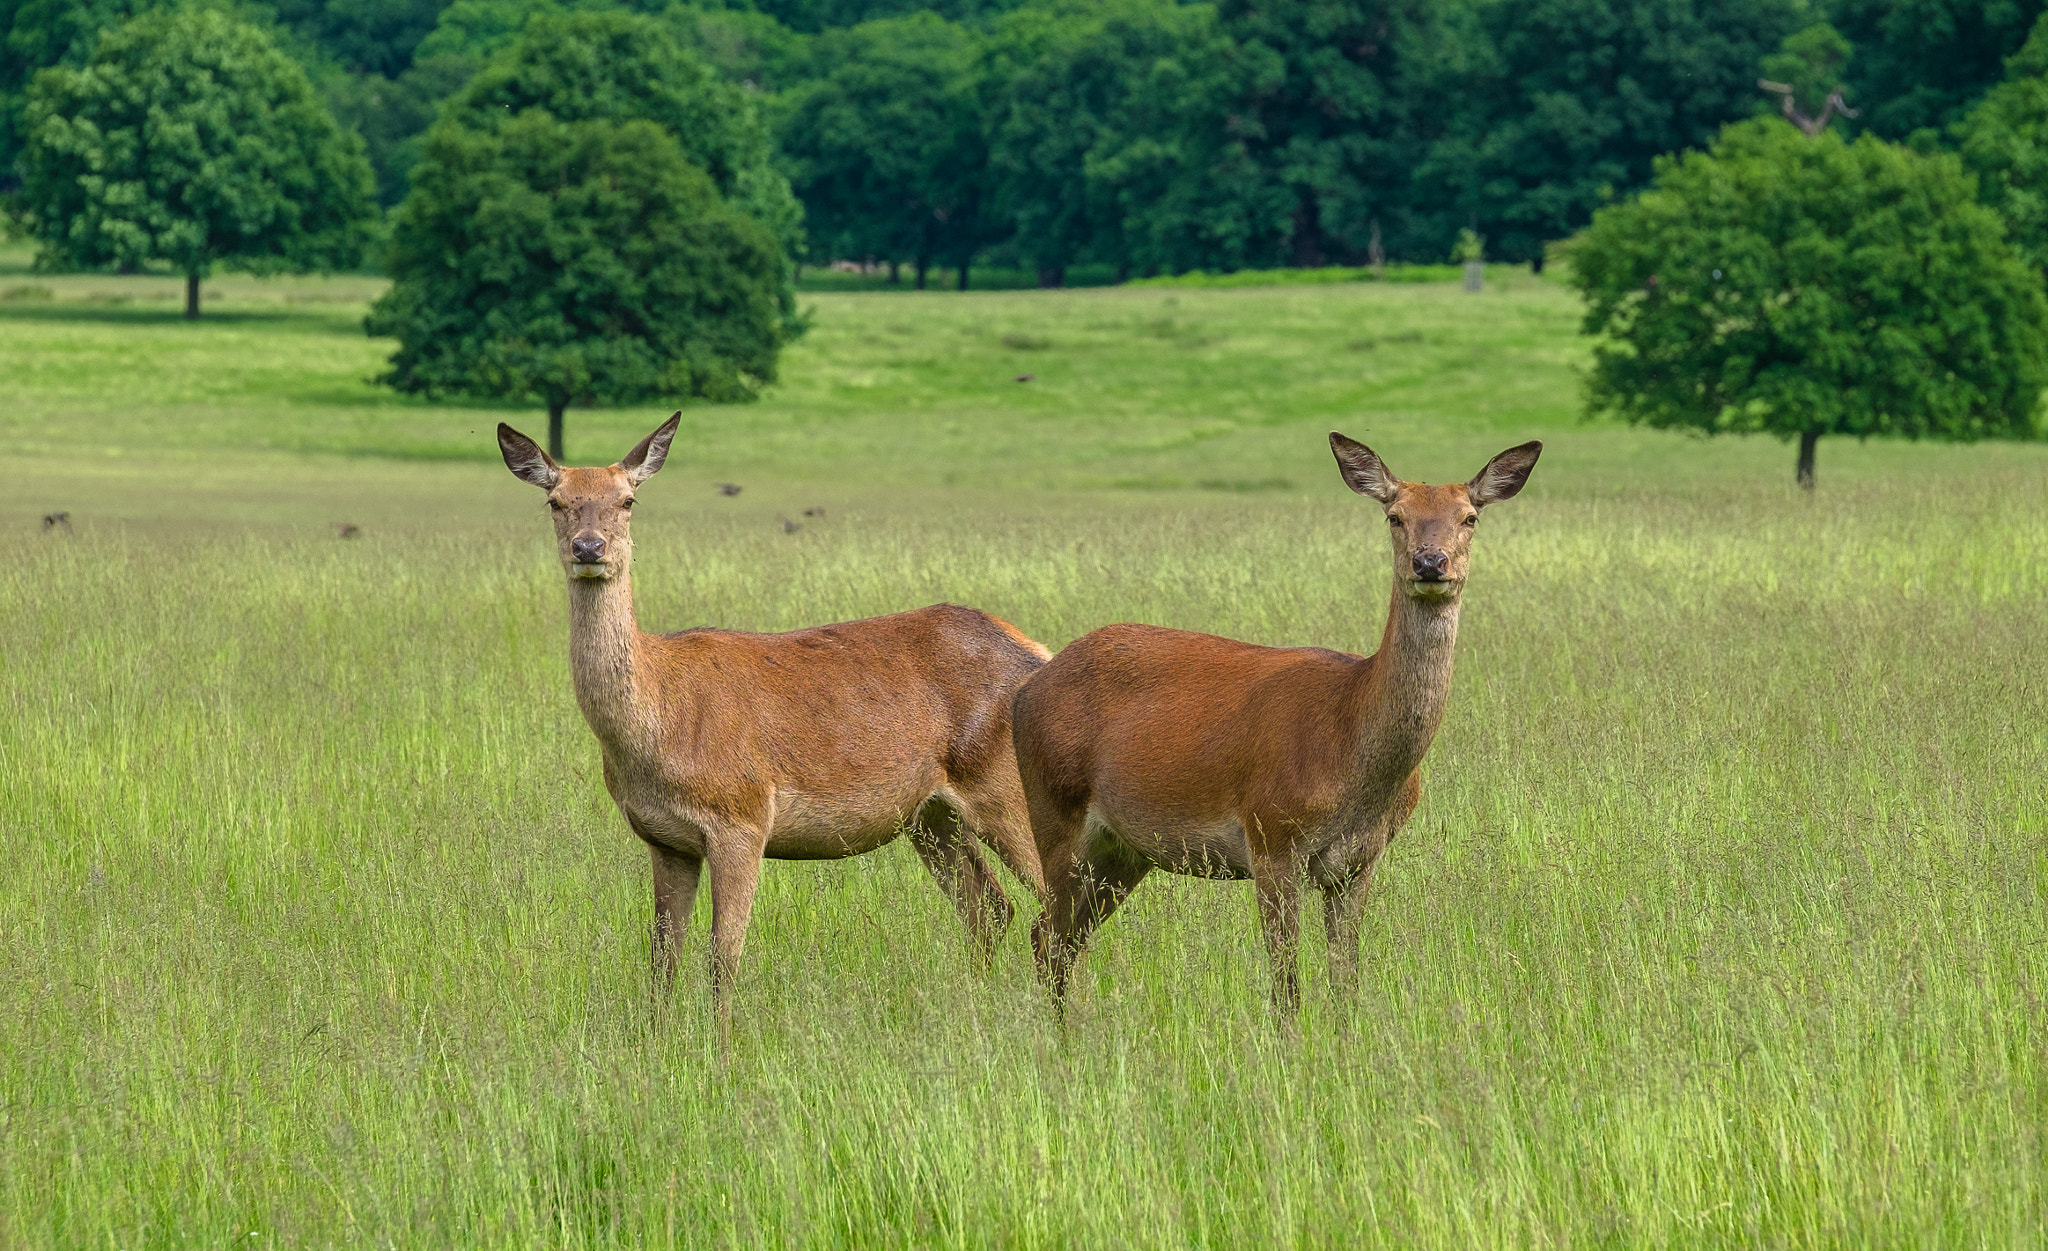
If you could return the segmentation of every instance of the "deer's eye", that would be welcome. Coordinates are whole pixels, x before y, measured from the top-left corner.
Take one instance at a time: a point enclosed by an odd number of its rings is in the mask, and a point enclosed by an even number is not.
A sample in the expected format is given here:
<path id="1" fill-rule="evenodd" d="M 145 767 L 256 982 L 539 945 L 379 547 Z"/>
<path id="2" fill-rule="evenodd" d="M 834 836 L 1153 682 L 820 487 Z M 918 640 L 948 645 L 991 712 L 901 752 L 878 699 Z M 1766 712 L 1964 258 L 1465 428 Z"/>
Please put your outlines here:
<path id="1" fill-rule="evenodd" d="M 632 498 L 626 498 L 620 502 L 619 507 L 623 510 L 630 510 L 636 501 Z"/>
<path id="2" fill-rule="evenodd" d="M 1391 527 L 1401 528 L 1405 525 L 1400 517 L 1392 514 L 1388 514 L 1387 519 Z"/>
<path id="3" fill-rule="evenodd" d="M 1466 527 L 1475 527 L 1478 519 L 1478 514 L 1474 513 L 1465 517 L 1461 524 Z"/>
<path id="4" fill-rule="evenodd" d="M 552 511 L 559 512 L 564 510 L 564 505 L 558 500 L 551 498 L 547 502 L 549 507 Z"/>

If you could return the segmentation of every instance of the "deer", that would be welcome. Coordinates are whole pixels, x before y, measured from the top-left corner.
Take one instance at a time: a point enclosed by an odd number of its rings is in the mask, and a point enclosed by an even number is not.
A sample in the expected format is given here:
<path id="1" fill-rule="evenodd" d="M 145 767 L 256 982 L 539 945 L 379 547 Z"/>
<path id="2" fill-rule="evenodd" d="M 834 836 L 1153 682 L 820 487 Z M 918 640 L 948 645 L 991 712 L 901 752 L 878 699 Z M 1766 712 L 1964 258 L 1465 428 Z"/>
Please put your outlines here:
<path id="1" fill-rule="evenodd" d="M 577 702 L 601 749 L 605 787 L 630 828 L 650 852 L 653 884 L 652 961 L 656 991 L 671 985 L 704 867 L 710 867 L 712 989 L 720 1017 L 726 1021 L 763 859 L 837 859 L 873 852 L 907 831 L 924 865 L 954 906 L 985 964 L 1015 911 L 976 842 L 985 843 L 1036 895 L 1042 883 L 1014 759 L 1008 716 L 1011 695 L 1050 654 L 1008 622 L 971 608 L 942 604 L 886 616 L 776 634 L 702 628 L 652 635 L 639 629 L 633 608 L 631 515 L 640 489 L 663 465 L 681 420 L 679 411 L 612 466 L 560 467 L 533 439 L 500 423 L 498 445 L 512 475 L 545 491 L 569 598 L 570 669 Z"/>
<path id="2" fill-rule="evenodd" d="M 1015 748 L 1045 887 L 1031 938 L 1039 976 L 1064 1014 L 1069 979 L 1089 937 L 1154 868 L 1205 878 L 1254 882 L 1275 1007 L 1290 1023 L 1299 1010 L 1298 941 L 1300 894 L 1304 881 L 1322 890 L 1332 988 L 1342 996 L 1357 992 L 1360 917 L 1376 862 L 1420 802 L 1420 767 L 1445 713 L 1472 540 L 1481 510 L 1520 492 L 1543 447 L 1534 440 L 1498 454 L 1467 484 L 1427 485 L 1397 480 L 1371 449 L 1333 430 L 1328 439 L 1345 484 L 1382 506 L 1393 552 L 1392 594 L 1379 648 L 1369 657 L 1316 647 L 1273 647 L 1144 624 L 1107 625 L 1070 643 L 1020 688 L 1012 705 Z"/>

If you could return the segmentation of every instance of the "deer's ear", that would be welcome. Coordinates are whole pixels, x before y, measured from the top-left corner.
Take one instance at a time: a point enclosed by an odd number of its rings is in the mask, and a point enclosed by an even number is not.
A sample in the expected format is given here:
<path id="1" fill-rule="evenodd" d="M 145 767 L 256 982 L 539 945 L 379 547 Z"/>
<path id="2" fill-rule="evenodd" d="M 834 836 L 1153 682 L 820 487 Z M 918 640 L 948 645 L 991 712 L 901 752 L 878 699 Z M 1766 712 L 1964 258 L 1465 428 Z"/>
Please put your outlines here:
<path id="1" fill-rule="evenodd" d="M 681 413 L 680 410 L 637 445 L 617 466 L 636 487 L 661 468 L 679 426 Z"/>
<path id="2" fill-rule="evenodd" d="M 1383 504 L 1390 504 L 1398 492 L 1400 483 L 1386 468 L 1383 463 L 1370 448 L 1333 430 L 1328 437 L 1344 481 L 1354 492 L 1374 499 Z"/>
<path id="3" fill-rule="evenodd" d="M 498 425 L 498 442 L 507 467 L 517 477 L 544 490 L 552 490 L 561 480 L 561 469 L 543 449 L 531 439 L 503 422 Z"/>
<path id="4" fill-rule="evenodd" d="M 1499 453 L 1467 485 L 1472 505 L 1479 507 L 1512 498 L 1522 489 L 1536 464 L 1543 446 L 1540 441 L 1532 441 Z"/>

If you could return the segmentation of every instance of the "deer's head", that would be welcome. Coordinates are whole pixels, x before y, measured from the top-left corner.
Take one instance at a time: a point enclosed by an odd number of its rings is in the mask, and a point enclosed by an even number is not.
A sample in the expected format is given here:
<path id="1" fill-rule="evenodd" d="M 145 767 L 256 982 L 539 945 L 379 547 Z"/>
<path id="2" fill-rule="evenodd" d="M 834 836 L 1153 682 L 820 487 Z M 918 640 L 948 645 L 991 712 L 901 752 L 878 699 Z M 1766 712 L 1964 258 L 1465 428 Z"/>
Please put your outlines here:
<path id="1" fill-rule="evenodd" d="M 1391 538 L 1396 582 L 1408 595 L 1423 599 L 1454 600 L 1461 592 L 1468 572 L 1471 543 L 1481 508 L 1513 497 L 1522 489 L 1541 452 L 1542 444 L 1534 440 L 1498 454 L 1469 483 L 1434 485 L 1404 482 L 1394 477 L 1370 448 L 1333 430 L 1329 439 L 1344 481 L 1354 491 L 1383 505 Z"/>
<path id="2" fill-rule="evenodd" d="M 497 436 L 506 465 L 516 477 L 546 491 L 565 571 L 572 578 L 612 579 L 627 569 L 631 560 L 630 515 L 638 487 L 662 466 L 681 417 L 680 410 L 617 463 L 607 467 L 561 467 L 531 439 L 501 422 Z"/>

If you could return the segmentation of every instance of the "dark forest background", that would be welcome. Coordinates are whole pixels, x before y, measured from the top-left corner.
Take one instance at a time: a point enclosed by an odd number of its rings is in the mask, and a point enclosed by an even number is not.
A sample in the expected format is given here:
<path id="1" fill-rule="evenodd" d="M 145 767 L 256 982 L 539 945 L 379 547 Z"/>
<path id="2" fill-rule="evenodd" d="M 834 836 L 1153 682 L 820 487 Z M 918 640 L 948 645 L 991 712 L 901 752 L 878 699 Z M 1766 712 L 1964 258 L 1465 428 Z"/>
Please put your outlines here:
<path id="1" fill-rule="evenodd" d="M 2044 0 L 1235 0 L 1184 6 L 1152 0 L 1014 4 L 998 0 L 758 0 L 684 6 L 540 0 L 253 0 L 218 6 L 265 25 L 308 69 L 340 124 L 362 136 L 385 207 L 397 204 L 436 110 L 539 15 L 623 7 L 667 23 L 722 77 L 749 90 L 806 213 L 806 264 L 851 258 L 902 266 L 906 281 L 972 261 L 1024 267 L 1056 286 L 1070 265 L 1110 266 L 1118 275 L 1450 258 L 1463 230 L 1483 237 L 1487 259 L 1541 264 L 1546 245 L 1582 230 L 1595 210 L 1645 186 L 1657 155 L 1707 145 L 1725 123 L 1777 107 L 1756 82 L 1788 43 L 1826 23 L 1851 49 L 1835 71 L 1857 116 L 1835 125 L 1926 148 L 1958 146 L 1969 110 L 2003 80 L 2041 15 Z M 141 0 L 0 0 L 0 172 L 15 168 L 23 92 L 41 67 L 83 63 L 100 31 L 148 6 Z"/>

